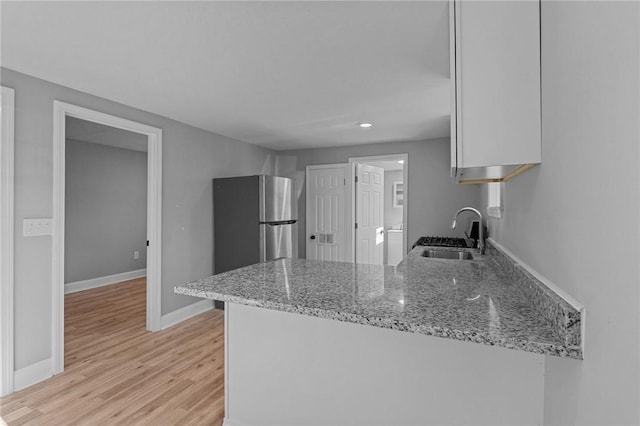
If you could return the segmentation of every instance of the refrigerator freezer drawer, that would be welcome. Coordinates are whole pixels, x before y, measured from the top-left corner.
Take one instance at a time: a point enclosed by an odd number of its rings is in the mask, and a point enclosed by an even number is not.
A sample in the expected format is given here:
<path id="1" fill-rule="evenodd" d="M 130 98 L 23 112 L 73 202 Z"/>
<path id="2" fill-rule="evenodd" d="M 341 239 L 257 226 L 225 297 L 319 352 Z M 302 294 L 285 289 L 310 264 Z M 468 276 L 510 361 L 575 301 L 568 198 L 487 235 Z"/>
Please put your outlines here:
<path id="1" fill-rule="evenodd" d="M 263 246 L 261 262 L 282 258 L 297 258 L 297 224 L 261 224 L 261 242 Z"/>

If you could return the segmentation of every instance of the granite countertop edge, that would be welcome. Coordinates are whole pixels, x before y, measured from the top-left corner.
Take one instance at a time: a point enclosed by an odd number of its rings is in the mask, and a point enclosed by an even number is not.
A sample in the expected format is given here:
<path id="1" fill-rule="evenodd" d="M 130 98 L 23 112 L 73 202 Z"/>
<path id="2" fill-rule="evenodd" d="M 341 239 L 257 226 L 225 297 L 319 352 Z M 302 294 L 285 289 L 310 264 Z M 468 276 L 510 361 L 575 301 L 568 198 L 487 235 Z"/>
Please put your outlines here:
<path id="1" fill-rule="evenodd" d="M 175 293 L 185 295 L 210 299 L 249 306 L 316 317 L 326 319 L 371 326 L 404 332 L 408 332 L 431 336 L 506 348 L 524 351 L 538 354 L 556 356 L 575 359 L 582 359 L 582 352 L 581 347 L 532 341 L 524 339 L 503 338 L 488 335 L 482 332 L 452 329 L 435 325 L 423 324 L 414 324 L 409 322 L 375 317 L 367 317 L 356 314 L 302 306 L 274 302 L 266 300 L 259 300 L 213 292 L 192 289 L 176 286 L 174 289 Z"/>

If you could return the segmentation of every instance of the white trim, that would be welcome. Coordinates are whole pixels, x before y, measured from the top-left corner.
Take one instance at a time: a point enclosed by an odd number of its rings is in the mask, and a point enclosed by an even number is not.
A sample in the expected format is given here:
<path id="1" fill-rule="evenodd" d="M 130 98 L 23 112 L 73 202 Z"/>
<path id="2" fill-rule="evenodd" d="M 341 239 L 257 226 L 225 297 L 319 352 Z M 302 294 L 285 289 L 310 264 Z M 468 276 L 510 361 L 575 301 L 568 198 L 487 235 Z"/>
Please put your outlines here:
<path id="1" fill-rule="evenodd" d="M 493 207 L 488 207 L 487 210 L 488 217 L 497 218 L 499 219 L 502 218 L 502 208 L 497 206 L 491 206 Z"/>
<path id="2" fill-rule="evenodd" d="M 306 213 L 305 222 L 305 258 L 309 259 L 309 247 L 310 249 L 309 236 L 310 232 L 309 231 L 310 226 L 309 223 L 310 214 L 309 209 L 310 201 L 309 192 L 310 186 L 309 182 L 311 166 L 306 166 L 305 171 L 305 215 Z"/>
<path id="3" fill-rule="evenodd" d="M 13 392 L 14 386 L 14 125 L 15 93 L 13 89 L 1 86 L 1 99 L 2 105 L 1 112 L 0 177 L 0 325 L 0 396 L 4 396 Z"/>
<path id="4" fill-rule="evenodd" d="M 336 164 L 307 165 L 305 173 L 305 210 L 306 214 L 305 223 L 306 227 L 305 236 L 306 257 L 308 257 L 310 241 L 309 238 L 310 231 L 309 224 L 309 211 L 310 200 L 309 193 L 310 171 L 316 169 L 331 169 L 344 168 L 345 174 L 345 183 L 353 179 L 348 167 L 348 163 L 340 163 Z M 350 249 L 351 245 L 351 232 L 349 231 L 349 227 L 353 228 L 353 222 L 350 223 L 350 215 L 348 202 L 350 199 L 350 185 L 346 185 L 345 192 L 345 206 L 347 207 L 345 210 L 345 231 L 346 233 L 345 248 L 346 259 L 340 261 L 353 262 Z"/>
<path id="5" fill-rule="evenodd" d="M 68 294 L 118 283 L 146 276 L 146 269 L 141 269 L 100 277 L 68 283 L 65 282 L 64 293 Z"/>
<path id="6" fill-rule="evenodd" d="M 147 253 L 147 285 L 146 328 L 151 331 L 157 331 L 161 329 L 161 295 L 162 229 L 162 129 L 152 128 L 153 132 L 147 133 L 148 139 L 148 160 L 147 209 L 147 238 L 150 243 Z"/>
<path id="7" fill-rule="evenodd" d="M 49 358 L 30 365 L 19 370 L 15 371 L 15 391 L 18 391 L 50 378 L 52 375 L 52 359 Z"/>
<path id="8" fill-rule="evenodd" d="M 64 253 L 65 147 L 65 118 L 69 116 L 145 135 L 148 141 L 147 159 L 148 163 L 147 208 L 147 238 L 150 242 L 147 253 L 147 287 L 146 328 L 151 331 L 158 331 L 161 327 L 161 227 L 162 187 L 162 133 L 161 129 L 67 103 L 54 100 L 53 189 L 53 222 L 54 230 L 52 240 L 53 263 L 52 268 L 52 362 L 54 375 L 64 371 Z"/>
<path id="9" fill-rule="evenodd" d="M 585 326 L 586 318 L 586 310 L 584 305 L 583 305 L 561 288 L 539 273 L 523 261 L 502 245 L 491 238 L 486 238 L 490 243 L 503 252 L 525 270 L 542 283 L 558 296 L 564 300 L 575 309 L 579 311 L 581 315 L 581 348 L 584 355 L 585 352 L 585 342 L 586 330 Z"/>
<path id="10" fill-rule="evenodd" d="M 211 300 L 205 299 L 175 310 L 161 317 L 161 329 L 163 330 L 195 316 L 210 310 L 213 309 L 213 301 Z"/>
<path id="11" fill-rule="evenodd" d="M 53 213 L 52 217 L 53 223 L 52 246 L 52 368 L 54 375 L 64 371 L 64 242 L 65 238 L 64 231 L 65 181 L 65 112 L 63 107 L 54 101 L 53 144 Z"/>
<path id="12" fill-rule="evenodd" d="M 408 153 L 402 153 L 398 154 L 394 154 L 358 157 L 349 157 L 349 169 L 353 177 L 356 175 L 356 167 L 357 163 L 363 163 L 390 160 L 403 160 L 404 205 L 403 208 L 403 243 L 402 250 L 403 258 L 408 252 L 408 232 L 409 230 L 408 215 L 410 199 L 409 195 L 409 181 L 408 177 L 409 163 L 409 158 Z M 351 224 L 355 224 L 356 220 L 356 188 L 355 179 L 351 178 L 351 185 L 348 186 L 348 190 L 351 200 L 351 207 L 350 218 Z M 355 262 L 356 256 L 355 250 L 356 246 L 355 242 L 356 238 L 354 226 L 351 226 L 350 239 L 350 247 L 352 261 Z"/>
<path id="13" fill-rule="evenodd" d="M 230 365 L 229 344 L 229 310 L 232 309 L 233 303 L 225 303 L 224 318 L 224 358 L 224 402 L 225 416 L 223 420 L 223 425 L 231 426 L 234 424 L 227 419 L 230 413 L 230 407 L 229 400 L 230 396 L 229 392 L 230 380 L 229 381 L 230 372 L 229 363 Z"/>
<path id="14" fill-rule="evenodd" d="M 348 211 L 350 225 L 349 240 L 349 250 L 351 262 L 356 263 L 356 231 L 355 227 L 356 219 L 356 187 L 355 178 L 357 175 L 357 162 L 353 162 L 349 158 L 349 166 L 348 168 L 351 175 L 350 184 L 348 185 L 349 201 L 349 213 Z"/>

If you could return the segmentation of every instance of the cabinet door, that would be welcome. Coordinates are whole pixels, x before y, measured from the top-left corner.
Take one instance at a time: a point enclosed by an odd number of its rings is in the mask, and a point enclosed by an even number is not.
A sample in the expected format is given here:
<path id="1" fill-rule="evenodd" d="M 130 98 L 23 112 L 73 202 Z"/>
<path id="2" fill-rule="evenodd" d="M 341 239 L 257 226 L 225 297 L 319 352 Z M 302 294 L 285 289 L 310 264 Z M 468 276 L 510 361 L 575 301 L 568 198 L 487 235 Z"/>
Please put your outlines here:
<path id="1" fill-rule="evenodd" d="M 452 99 L 452 167 L 467 168 L 537 163 L 541 162 L 540 62 L 540 18 L 538 1 L 456 1 L 451 3 L 452 77 L 455 82 Z"/>

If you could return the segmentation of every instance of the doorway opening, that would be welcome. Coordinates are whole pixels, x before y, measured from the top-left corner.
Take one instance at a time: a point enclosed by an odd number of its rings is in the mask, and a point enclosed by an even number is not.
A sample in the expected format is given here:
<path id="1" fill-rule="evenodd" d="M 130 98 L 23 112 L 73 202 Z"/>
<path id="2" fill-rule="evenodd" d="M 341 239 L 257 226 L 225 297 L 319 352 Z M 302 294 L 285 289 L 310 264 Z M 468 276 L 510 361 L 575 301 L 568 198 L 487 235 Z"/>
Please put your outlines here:
<path id="1" fill-rule="evenodd" d="M 389 155 L 349 158 L 349 167 L 353 177 L 351 191 L 351 223 L 353 223 L 350 248 L 355 263 L 382 264 L 395 266 L 403 259 L 407 252 L 408 172 L 408 154 L 394 154 Z"/>
<path id="2" fill-rule="evenodd" d="M 65 120 L 65 268 L 64 363 L 66 368 L 104 351 L 105 347 L 118 344 L 126 329 L 132 333 L 145 331 L 146 241 L 147 160 L 147 136 L 140 134 L 68 116 Z"/>
<path id="3" fill-rule="evenodd" d="M 160 330 L 161 300 L 161 189 L 162 165 L 162 130 L 154 127 L 66 103 L 54 101 L 54 202 L 53 217 L 54 229 L 52 241 L 53 248 L 52 297 L 53 302 L 52 311 L 53 336 L 52 340 L 53 374 L 59 374 L 64 370 L 65 292 L 65 266 L 66 245 L 67 201 L 66 194 L 67 148 L 72 149 L 75 142 L 67 142 L 68 134 L 78 139 L 77 132 L 89 134 L 93 133 L 94 141 L 105 140 L 104 126 L 110 129 L 112 133 L 120 134 L 126 147 L 146 151 L 146 196 L 145 205 L 146 237 L 142 247 L 121 248 L 127 256 L 131 255 L 132 261 L 138 261 L 146 255 L 146 287 L 143 291 L 146 295 L 146 329 L 152 331 Z M 77 290 L 91 283 L 91 279 L 75 278 L 79 281 L 75 281 L 69 277 Z M 102 204 L 94 200 L 90 206 L 95 208 Z M 83 254 L 81 250 L 71 255 L 82 258 Z M 124 132 L 129 132 L 133 134 L 131 138 L 123 137 Z M 69 236 L 70 240 L 79 240 L 78 236 Z M 79 269 L 75 267 L 70 273 L 77 274 Z M 102 282 L 98 279 L 92 283 L 98 285 Z M 122 281 L 133 278 L 121 276 Z M 81 277 L 85 270 L 76 277 Z"/>

